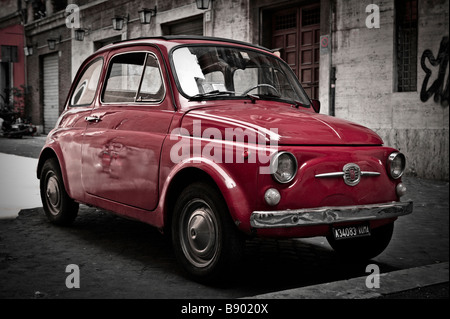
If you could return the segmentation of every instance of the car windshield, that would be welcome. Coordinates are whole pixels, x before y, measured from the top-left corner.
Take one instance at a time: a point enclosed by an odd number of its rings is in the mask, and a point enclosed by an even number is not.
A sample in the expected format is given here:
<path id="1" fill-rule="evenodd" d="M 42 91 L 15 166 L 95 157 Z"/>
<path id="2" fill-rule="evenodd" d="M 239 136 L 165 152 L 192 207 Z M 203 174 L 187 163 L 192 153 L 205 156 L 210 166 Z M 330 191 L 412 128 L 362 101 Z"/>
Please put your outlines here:
<path id="1" fill-rule="evenodd" d="M 271 99 L 294 103 L 298 106 L 309 106 L 309 99 L 289 66 L 270 54 L 266 54 L 259 51 L 227 46 L 209 46 L 185 46 L 176 48 L 172 54 L 172 62 L 175 72 L 179 88 L 184 96 L 191 100 L 196 100 L 224 98 L 238 98 L 249 97 L 253 99 Z"/>

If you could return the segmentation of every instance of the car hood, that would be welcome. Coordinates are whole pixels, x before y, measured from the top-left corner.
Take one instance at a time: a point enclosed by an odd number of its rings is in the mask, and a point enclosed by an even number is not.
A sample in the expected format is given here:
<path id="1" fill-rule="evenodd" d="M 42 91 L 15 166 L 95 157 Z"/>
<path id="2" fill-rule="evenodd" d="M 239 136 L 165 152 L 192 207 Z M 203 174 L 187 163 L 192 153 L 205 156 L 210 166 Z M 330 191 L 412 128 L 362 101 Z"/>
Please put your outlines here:
<path id="1" fill-rule="evenodd" d="M 183 132 L 191 136 L 198 137 L 261 143 L 275 142 L 279 145 L 380 145 L 384 143 L 378 135 L 366 127 L 334 117 L 315 113 L 308 109 L 292 107 L 284 103 L 272 102 L 258 100 L 255 104 L 232 101 L 227 104 L 201 107 L 189 110 L 183 118 L 182 123 Z"/>

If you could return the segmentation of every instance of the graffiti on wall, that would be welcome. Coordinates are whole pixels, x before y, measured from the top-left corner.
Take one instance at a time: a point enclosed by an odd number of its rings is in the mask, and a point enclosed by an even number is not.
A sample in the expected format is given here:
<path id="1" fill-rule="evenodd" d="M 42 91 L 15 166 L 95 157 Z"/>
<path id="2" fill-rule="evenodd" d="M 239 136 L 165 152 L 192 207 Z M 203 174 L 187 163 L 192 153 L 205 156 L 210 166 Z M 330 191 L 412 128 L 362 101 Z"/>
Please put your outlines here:
<path id="1" fill-rule="evenodd" d="M 420 98 L 422 102 L 427 102 L 434 94 L 434 101 L 441 104 L 443 106 L 448 106 L 449 102 L 449 77 L 448 73 L 449 53 L 449 36 L 444 36 L 441 41 L 437 57 L 435 57 L 432 51 L 428 49 L 423 52 L 421 59 L 421 66 L 426 74 L 422 86 L 420 94 Z M 432 75 L 433 71 L 428 68 L 426 64 L 426 59 L 434 67 L 439 67 L 437 76 L 433 83 L 428 88 L 428 83 Z"/>

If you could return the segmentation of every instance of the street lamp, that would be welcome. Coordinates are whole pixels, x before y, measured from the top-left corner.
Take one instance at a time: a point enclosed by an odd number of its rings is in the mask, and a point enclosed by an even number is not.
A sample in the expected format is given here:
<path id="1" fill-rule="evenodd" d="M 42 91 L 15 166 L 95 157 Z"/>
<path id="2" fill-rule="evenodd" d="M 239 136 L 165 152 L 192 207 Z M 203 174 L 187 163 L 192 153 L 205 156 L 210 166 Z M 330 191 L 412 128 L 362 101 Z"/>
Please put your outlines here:
<path id="1" fill-rule="evenodd" d="M 62 37 L 60 34 L 59 38 L 51 38 L 47 39 L 48 47 L 50 50 L 54 50 L 56 48 L 56 44 L 59 43 L 61 43 L 62 39 Z"/>
<path id="2" fill-rule="evenodd" d="M 56 42 L 57 40 L 53 38 L 49 38 L 51 39 L 47 39 L 48 44 L 48 48 L 51 50 L 55 50 L 56 44 Z"/>
<path id="3" fill-rule="evenodd" d="M 151 9 L 143 8 L 139 11 L 139 15 L 141 24 L 150 24 L 151 20 L 152 17 L 156 16 L 157 10 L 157 8 L 156 5 L 154 9 Z"/>
<path id="4" fill-rule="evenodd" d="M 25 56 L 29 56 L 33 55 L 33 46 L 25 46 L 24 48 L 24 52 Z"/>
<path id="5" fill-rule="evenodd" d="M 209 8 L 210 0 L 196 0 L 196 3 L 197 9 L 204 10 L 208 9 Z"/>
<path id="6" fill-rule="evenodd" d="M 124 25 L 125 19 L 128 21 L 128 17 L 121 16 L 117 16 L 117 15 L 112 19 L 113 29 L 117 31 L 118 31 L 122 30 Z"/>
<path id="7" fill-rule="evenodd" d="M 78 28 L 80 29 L 75 29 L 74 33 L 75 37 L 75 40 L 79 41 L 83 41 L 85 36 L 86 30 L 84 29 Z"/>

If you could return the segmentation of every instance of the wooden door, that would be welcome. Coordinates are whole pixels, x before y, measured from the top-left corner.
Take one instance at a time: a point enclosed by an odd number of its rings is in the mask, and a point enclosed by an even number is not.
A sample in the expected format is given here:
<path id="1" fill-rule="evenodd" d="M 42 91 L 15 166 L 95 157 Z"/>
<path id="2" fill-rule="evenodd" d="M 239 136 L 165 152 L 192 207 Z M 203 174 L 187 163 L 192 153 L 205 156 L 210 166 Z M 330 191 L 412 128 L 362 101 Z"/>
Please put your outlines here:
<path id="1" fill-rule="evenodd" d="M 285 60 L 292 69 L 299 79 L 305 90 L 310 97 L 317 99 L 319 91 L 319 71 L 320 49 L 320 6 L 317 4 L 308 6 L 291 8 L 280 10 L 274 13 L 272 17 L 272 48 L 280 48 L 281 58 Z"/>

